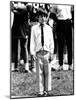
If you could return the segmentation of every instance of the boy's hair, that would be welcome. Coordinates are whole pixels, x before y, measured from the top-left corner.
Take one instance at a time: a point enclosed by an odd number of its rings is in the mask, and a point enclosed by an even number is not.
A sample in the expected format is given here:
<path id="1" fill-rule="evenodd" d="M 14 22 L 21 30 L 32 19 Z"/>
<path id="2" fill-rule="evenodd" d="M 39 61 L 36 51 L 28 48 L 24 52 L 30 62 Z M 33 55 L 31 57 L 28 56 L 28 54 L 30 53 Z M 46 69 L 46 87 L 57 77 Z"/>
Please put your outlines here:
<path id="1" fill-rule="evenodd" d="M 47 18 L 47 14 L 48 15 L 46 10 L 40 9 L 37 11 L 38 16 L 46 16 Z"/>

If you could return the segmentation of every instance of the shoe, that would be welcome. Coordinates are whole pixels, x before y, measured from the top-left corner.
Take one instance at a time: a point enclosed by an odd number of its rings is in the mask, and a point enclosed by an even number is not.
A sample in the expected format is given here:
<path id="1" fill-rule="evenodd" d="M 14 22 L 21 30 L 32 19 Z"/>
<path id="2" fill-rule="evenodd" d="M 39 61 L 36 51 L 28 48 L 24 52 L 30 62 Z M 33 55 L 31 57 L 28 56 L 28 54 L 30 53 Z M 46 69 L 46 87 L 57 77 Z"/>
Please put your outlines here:
<path id="1" fill-rule="evenodd" d="M 36 68 L 34 68 L 33 67 L 32 72 L 36 73 Z"/>
<path id="2" fill-rule="evenodd" d="M 43 95 L 46 96 L 47 96 L 48 92 L 44 91 Z"/>
<path id="3" fill-rule="evenodd" d="M 69 70 L 74 70 L 72 66 L 73 65 L 69 65 L 68 71 Z"/>
<path id="4" fill-rule="evenodd" d="M 63 66 L 59 66 L 58 71 L 62 71 L 63 70 Z"/>
<path id="5" fill-rule="evenodd" d="M 26 68 L 21 67 L 19 70 L 20 73 L 28 73 L 28 70 L 24 69 Z"/>
<path id="6" fill-rule="evenodd" d="M 37 96 L 39 97 L 43 97 L 44 95 L 44 91 L 42 91 L 38 93 Z"/>
<path id="7" fill-rule="evenodd" d="M 52 68 L 51 67 L 51 71 L 56 71 L 56 69 Z"/>
<path id="8" fill-rule="evenodd" d="M 47 93 L 47 96 L 51 96 L 51 94 L 49 93 Z"/>
<path id="9" fill-rule="evenodd" d="M 28 73 L 32 73 L 30 72 L 32 71 L 28 70 L 27 69 Z"/>
<path id="10" fill-rule="evenodd" d="M 28 73 L 28 70 L 24 70 L 23 73 Z"/>
<path id="11" fill-rule="evenodd" d="M 24 64 L 24 60 L 22 58 L 19 62 L 20 65 L 23 65 Z"/>
<path id="12" fill-rule="evenodd" d="M 16 69 L 11 72 L 18 72 L 18 69 Z"/>
<path id="13" fill-rule="evenodd" d="M 43 94 L 37 94 L 37 97 L 43 97 L 45 95 Z"/>

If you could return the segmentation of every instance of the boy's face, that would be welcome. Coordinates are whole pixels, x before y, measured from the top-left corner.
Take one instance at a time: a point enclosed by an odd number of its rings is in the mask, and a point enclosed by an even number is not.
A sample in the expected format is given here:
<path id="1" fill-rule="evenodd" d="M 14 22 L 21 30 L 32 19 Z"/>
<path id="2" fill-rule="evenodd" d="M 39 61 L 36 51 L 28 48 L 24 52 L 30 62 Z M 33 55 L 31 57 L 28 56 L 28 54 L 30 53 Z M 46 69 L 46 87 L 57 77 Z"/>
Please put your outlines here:
<path id="1" fill-rule="evenodd" d="M 47 16 L 43 15 L 40 15 L 39 18 L 39 22 L 43 24 L 45 22 L 47 22 Z"/>
<path id="2" fill-rule="evenodd" d="M 43 23 L 43 18 L 40 14 L 39 17 L 39 23 Z"/>
<path id="3" fill-rule="evenodd" d="M 46 24 L 47 20 L 47 16 L 44 15 L 43 18 L 43 20 Z"/>

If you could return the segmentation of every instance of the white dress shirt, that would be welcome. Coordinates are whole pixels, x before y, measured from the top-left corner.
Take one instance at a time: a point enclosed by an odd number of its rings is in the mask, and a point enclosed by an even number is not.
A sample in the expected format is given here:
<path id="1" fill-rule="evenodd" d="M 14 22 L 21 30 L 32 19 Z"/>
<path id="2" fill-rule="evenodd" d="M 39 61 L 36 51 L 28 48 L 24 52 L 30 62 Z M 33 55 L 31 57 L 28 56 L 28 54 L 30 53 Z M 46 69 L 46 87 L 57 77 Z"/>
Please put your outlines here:
<path id="1" fill-rule="evenodd" d="M 14 15 L 12 11 L 11 12 L 11 27 L 12 29 L 14 19 Z"/>
<path id="2" fill-rule="evenodd" d="M 53 19 L 49 18 L 49 24 L 52 29 L 53 27 L 53 23 L 54 23 Z"/>
<path id="3" fill-rule="evenodd" d="M 52 28 L 46 24 L 45 23 L 43 27 L 44 37 L 44 47 L 42 47 L 41 40 L 41 27 L 39 22 L 38 24 L 33 26 L 31 30 L 31 35 L 30 48 L 30 53 L 33 55 L 37 54 L 35 53 L 43 49 L 50 52 L 51 53 L 53 53 L 54 49 L 54 44 L 53 37 Z"/>
<path id="4" fill-rule="evenodd" d="M 71 6 L 69 5 L 70 6 L 64 5 L 58 5 L 57 7 L 60 11 L 59 15 L 57 15 L 58 17 L 58 19 L 64 19 L 62 20 L 71 19 L 72 18 L 71 13 Z"/>

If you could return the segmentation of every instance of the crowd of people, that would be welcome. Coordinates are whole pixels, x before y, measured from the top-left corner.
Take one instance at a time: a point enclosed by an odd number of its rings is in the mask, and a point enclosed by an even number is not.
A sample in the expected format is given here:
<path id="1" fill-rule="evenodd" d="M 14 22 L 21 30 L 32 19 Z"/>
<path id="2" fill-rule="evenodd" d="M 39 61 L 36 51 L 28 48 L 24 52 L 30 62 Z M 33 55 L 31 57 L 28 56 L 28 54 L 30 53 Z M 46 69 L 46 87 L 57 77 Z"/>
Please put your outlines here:
<path id="1" fill-rule="evenodd" d="M 72 70 L 73 56 L 73 41 L 74 23 L 74 6 L 70 5 L 62 5 L 44 4 L 36 4 L 30 3 L 32 5 L 29 5 L 29 3 L 22 2 L 11 2 L 11 14 L 12 12 L 13 16 L 11 16 L 11 56 L 11 63 L 14 62 L 14 71 L 19 71 L 20 69 L 18 68 L 24 68 L 23 71 L 23 72 L 27 72 L 34 71 L 33 69 L 35 69 L 37 77 L 38 87 L 38 96 L 49 95 L 49 91 L 51 91 L 51 68 L 50 64 L 53 59 L 54 59 L 54 55 L 57 55 L 58 59 L 59 67 L 57 70 L 59 71 L 63 70 L 63 65 L 64 53 L 68 52 L 67 53 L 67 57 L 68 61 L 67 62 L 68 66 L 68 70 Z M 29 65 L 29 57 L 30 59 L 31 65 Z M 13 22 L 12 20 L 13 17 Z M 54 68 L 53 70 L 55 70 Z"/>
<path id="2" fill-rule="evenodd" d="M 49 28 L 52 28 L 53 39 L 54 41 L 53 55 L 56 54 L 58 55 L 59 64 L 60 66 L 58 70 L 64 69 L 63 68 L 64 51 L 65 52 L 67 52 L 68 61 L 69 69 L 71 69 L 73 55 L 72 51 L 73 52 L 72 48 L 73 46 L 73 39 L 74 21 L 74 7 L 71 5 L 55 5 L 47 6 L 50 4 L 43 4 L 45 5 L 45 9 L 43 5 L 37 6 L 37 4 L 36 3 L 34 7 L 32 3 L 30 3 L 32 5 L 29 5 L 29 3 L 22 2 L 11 2 L 11 34 L 11 62 L 13 62 L 15 63 L 14 68 L 16 70 L 18 69 L 18 65 L 22 62 L 24 63 L 26 72 L 29 70 L 29 60 L 28 59 L 30 54 L 31 56 L 31 68 L 30 66 L 31 70 L 34 64 L 34 55 L 31 54 L 32 47 L 29 46 L 31 46 L 30 43 L 32 43 L 33 39 L 31 42 L 31 37 L 33 33 L 32 32 L 32 27 L 38 23 L 39 23 L 39 16 L 41 13 L 45 13 L 46 18 L 46 22 L 45 23 L 51 27 Z M 51 34 L 50 32 L 49 37 Z M 47 37 L 48 39 L 48 34 Z M 46 41 L 45 39 L 44 42 Z M 13 22 L 12 20 L 13 18 Z M 36 31 L 38 31 L 37 29 Z M 46 33 L 47 35 L 47 32 Z"/>

